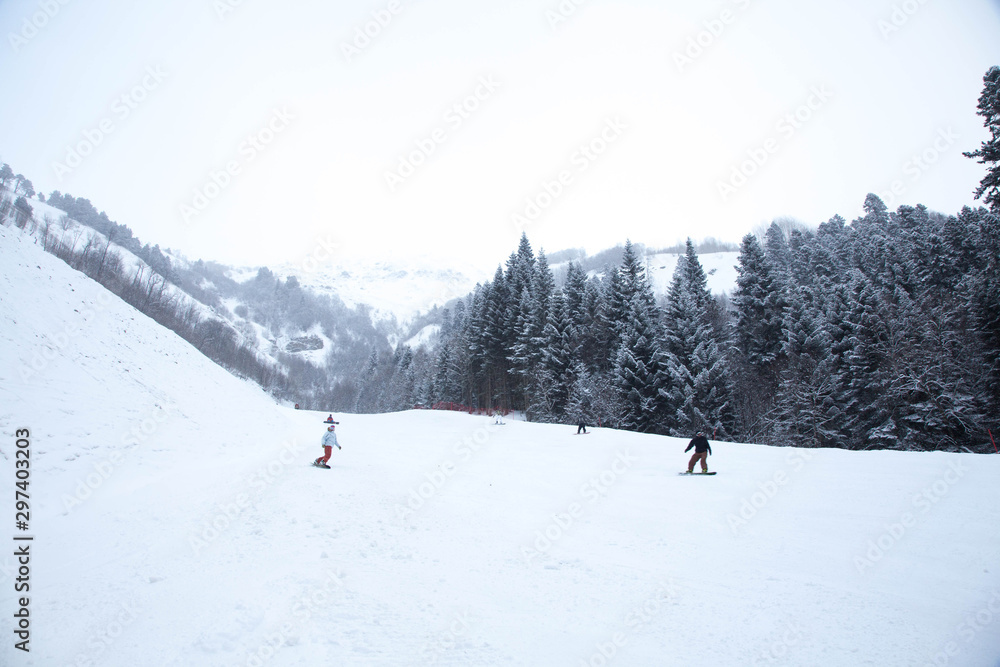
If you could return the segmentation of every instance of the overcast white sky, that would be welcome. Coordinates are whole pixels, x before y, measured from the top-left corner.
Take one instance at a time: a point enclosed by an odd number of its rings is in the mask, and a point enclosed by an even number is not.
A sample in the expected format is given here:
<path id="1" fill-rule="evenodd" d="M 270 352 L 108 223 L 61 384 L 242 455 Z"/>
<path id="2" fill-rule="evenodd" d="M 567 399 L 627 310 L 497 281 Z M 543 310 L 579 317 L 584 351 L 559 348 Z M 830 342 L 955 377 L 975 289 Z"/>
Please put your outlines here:
<path id="1" fill-rule="evenodd" d="M 351 2 L 236 0 L 182 0 L 135 3 L 130 0 L 6 0 L 0 4 L 0 68 L 5 99 L 0 108 L 0 157 L 47 194 L 54 189 L 86 197 L 143 239 L 198 257 L 239 264 L 295 262 L 314 253 L 318 239 L 339 243 L 341 256 L 419 254 L 446 260 L 455 254 L 493 265 L 512 252 L 523 227 L 536 248 L 598 250 L 630 239 L 655 246 L 710 236 L 732 241 L 777 216 L 792 216 L 814 226 L 835 214 L 855 217 L 867 192 L 897 190 L 887 204 L 921 203 L 950 214 L 970 203 L 984 168 L 960 154 L 976 148 L 986 135 L 975 109 L 986 69 L 1000 63 L 1000 1 L 845 0 L 817 3 L 788 0 L 730 0 L 698 3 L 667 0 L 583 0 L 563 22 L 552 19 L 573 0 L 511 0 L 500 4 L 447 0 Z M 435 151 L 393 188 L 386 179 L 422 143 Z M 386 25 L 349 57 L 343 49 L 379 12 Z M 746 183 L 730 179 L 753 154 L 762 165 L 745 163 Z M 448 110 L 475 94 L 464 118 Z M 525 215 L 529 198 L 542 205 L 533 219 Z M 239 172 L 220 177 L 230 162 Z M 931 165 L 911 161 L 924 153 Z M 257 134 L 259 150 L 245 141 Z M 67 158 L 73 148 L 88 155 Z"/>

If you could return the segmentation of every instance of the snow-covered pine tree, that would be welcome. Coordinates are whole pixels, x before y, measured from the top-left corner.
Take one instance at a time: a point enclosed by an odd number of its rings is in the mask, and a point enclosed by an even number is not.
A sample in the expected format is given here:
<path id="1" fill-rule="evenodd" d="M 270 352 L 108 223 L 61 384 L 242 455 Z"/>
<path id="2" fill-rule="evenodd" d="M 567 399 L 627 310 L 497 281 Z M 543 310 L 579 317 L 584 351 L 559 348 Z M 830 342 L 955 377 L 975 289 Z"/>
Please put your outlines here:
<path id="1" fill-rule="evenodd" d="M 628 239 L 624 249 L 622 262 L 617 269 L 607 269 L 604 283 L 603 306 L 599 322 L 611 367 L 615 365 L 629 317 L 633 299 L 638 294 L 643 293 L 642 298 L 655 306 L 655 300 L 649 287 L 644 265 L 639 258 L 633 245 Z"/>
<path id="2" fill-rule="evenodd" d="M 984 346 L 984 355 L 986 366 L 987 388 L 992 406 L 989 428 L 995 433 L 1000 432 L 1000 361 L 1000 215 L 985 213 L 982 218 L 981 233 L 983 254 L 986 258 L 986 262 L 976 281 L 976 290 L 975 311 L 978 331 Z"/>
<path id="3" fill-rule="evenodd" d="M 509 361 L 522 333 L 519 311 L 524 291 L 533 289 L 533 277 L 536 267 L 536 262 L 534 254 L 526 234 L 522 233 L 517 251 L 512 253 L 508 261 L 505 275 L 509 294 L 509 308 L 504 324 L 503 345 Z M 508 365 L 510 408 L 524 409 L 521 401 L 525 393 L 525 374 Z"/>
<path id="4" fill-rule="evenodd" d="M 977 327 L 984 345 L 988 379 L 988 388 L 993 409 L 989 428 L 1000 430 L 1000 419 L 995 415 L 1000 414 L 1000 230 L 997 225 L 1000 220 L 1000 67 L 992 66 L 983 77 L 984 87 L 978 102 L 977 112 L 984 120 L 984 125 L 991 135 L 977 150 L 963 154 L 987 166 L 987 173 L 981 181 L 975 192 L 975 198 L 983 200 L 991 212 L 983 217 L 981 228 L 981 251 L 984 256 L 985 265 L 978 282 L 976 308 Z"/>
<path id="5" fill-rule="evenodd" d="M 662 400 L 657 384 L 659 358 L 657 344 L 658 332 L 652 315 L 639 298 L 633 298 L 627 320 L 623 332 L 614 370 L 614 381 L 621 410 L 618 421 L 621 427 L 639 432 L 652 433 L 662 432 L 659 416 L 662 412 L 661 406 Z"/>
<path id="6" fill-rule="evenodd" d="M 563 293 L 565 297 L 567 316 L 573 328 L 574 337 L 572 343 L 576 355 L 586 364 L 594 369 L 598 345 L 595 328 L 596 299 L 597 291 L 577 262 L 569 262 Z"/>
<path id="7" fill-rule="evenodd" d="M 515 324 L 516 334 L 515 341 L 508 356 L 511 374 L 516 376 L 516 381 L 511 383 L 518 391 L 514 398 L 511 408 L 527 410 L 531 403 L 535 386 L 532 381 L 540 356 L 536 340 L 540 335 L 535 326 L 535 317 L 539 308 L 528 288 L 524 287 L 521 293 Z"/>
<path id="8" fill-rule="evenodd" d="M 605 360 L 609 357 L 602 346 L 602 329 L 600 317 L 603 307 L 603 294 L 600 281 L 596 278 L 589 278 L 586 283 L 583 306 L 584 310 L 582 325 L 577 326 L 577 330 L 579 355 L 591 373 L 596 374 L 606 371 Z"/>
<path id="9" fill-rule="evenodd" d="M 487 399 L 485 389 L 490 371 L 489 364 L 489 356 L 492 345 L 489 316 L 489 303 L 492 298 L 492 284 L 487 282 L 483 284 L 477 284 L 472 296 L 467 317 L 466 338 L 468 357 L 467 373 L 470 387 L 470 398 L 475 407 L 482 406 Z"/>
<path id="10" fill-rule="evenodd" d="M 844 406 L 847 419 L 846 427 L 851 435 L 850 449 L 883 448 L 898 448 L 898 427 L 892 401 L 892 384 L 899 371 L 892 348 L 893 338 L 890 323 L 889 295 L 865 279 L 855 282 L 848 321 L 852 331 L 846 343 L 849 349 L 846 355 L 848 383 Z"/>
<path id="11" fill-rule="evenodd" d="M 776 222 L 772 222 L 766 231 L 764 248 L 775 278 L 779 283 L 783 291 L 786 287 L 790 276 L 791 262 L 791 253 L 784 231 Z"/>
<path id="12" fill-rule="evenodd" d="M 539 391 L 536 397 L 536 417 L 541 421 L 564 422 L 571 386 L 573 382 L 572 372 L 578 362 L 573 345 L 573 327 L 568 317 L 564 297 L 560 291 L 556 291 L 550 299 L 547 321 L 539 341 L 541 360 L 539 367 Z M 542 399 L 542 403 L 537 403 L 538 399 Z"/>
<path id="13" fill-rule="evenodd" d="M 616 306 L 607 313 L 615 312 L 619 307 L 625 308 L 621 321 L 607 321 L 619 342 L 613 373 L 618 402 L 622 411 L 618 422 L 625 428 L 642 432 L 664 432 L 661 418 L 663 413 L 661 393 L 656 383 L 662 376 L 659 367 L 661 357 L 658 348 L 660 333 L 660 314 L 643 266 L 629 241 L 626 245 L 622 265 L 616 273 L 620 279 L 612 284 L 615 290 L 608 296 Z"/>
<path id="14" fill-rule="evenodd" d="M 661 398 L 659 412 L 663 428 L 671 434 L 679 437 L 688 436 L 699 430 L 705 430 L 719 437 L 730 437 L 735 425 L 732 395 L 727 363 L 718 344 L 717 333 L 712 326 L 715 301 L 707 287 L 707 279 L 692 243 L 688 238 L 685 255 L 678 259 L 666 301 L 655 383 Z"/>
<path id="15" fill-rule="evenodd" d="M 984 85 L 977 107 L 977 112 L 984 120 L 984 125 L 990 133 L 990 137 L 982 143 L 980 148 L 974 151 L 963 153 L 968 158 L 978 158 L 977 162 L 988 165 L 988 170 L 975 192 L 976 199 L 982 199 L 994 214 L 1000 215 L 1000 67 L 992 66 L 983 77 Z"/>
<path id="16" fill-rule="evenodd" d="M 544 251 L 540 251 L 535 262 L 535 269 L 532 276 L 531 290 L 539 309 L 535 315 L 539 332 L 545 326 L 549 309 L 549 302 L 555 290 L 555 281 Z"/>
<path id="17" fill-rule="evenodd" d="M 652 299 L 652 293 L 644 265 L 631 242 L 627 241 L 624 249 L 622 261 L 618 271 L 621 279 L 621 290 L 623 301 L 628 304 L 636 295 L 640 295 L 644 298 Z"/>
<path id="18" fill-rule="evenodd" d="M 824 292 L 829 292 L 834 284 L 846 281 L 844 260 L 842 246 L 846 235 L 845 221 L 840 215 L 835 215 L 826 222 L 821 223 L 816 233 L 815 242 L 810 253 L 810 271 L 815 277 L 816 282 Z"/>
<path id="19" fill-rule="evenodd" d="M 533 275 L 535 271 L 535 257 L 529 241 L 526 234 L 522 232 L 517 251 L 512 254 L 507 264 L 507 278 L 512 294 L 519 295 L 523 289 L 532 287 Z"/>
<path id="20" fill-rule="evenodd" d="M 586 326 L 588 314 L 586 310 L 586 304 L 587 276 L 578 263 L 570 261 L 567 268 L 565 283 L 563 289 L 568 317 L 576 328 Z"/>
<path id="21" fill-rule="evenodd" d="M 487 341 L 486 356 L 486 385 L 479 407 L 509 407 L 510 398 L 508 390 L 509 366 L 506 333 L 514 307 L 511 302 L 512 298 L 506 276 L 503 271 L 502 267 L 498 266 L 491 284 L 492 288 L 486 301 L 486 315 L 485 332 Z"/>
<path id="22" fill-rule="evenodd" d="M 746 235 L 742 241 L 739 259 L 737 283 L 732 299 L 737 318 L 735 325 L 735 342 L 746 363 L 753 368 L 761 379 L 773 381 L 777 374 L 779 361 L 782 355 L 782 329 L 786 306 L 781 282 L 754 235 Z"/>
<path id="23" fill-rule="evenodd" d="M 755 235 L 749 234 L 742 239 L 737 275 L 737 285 L 731 298 L 735 317 L 733 332 L 736 365 L 734 375 L 739 403 L 738 409 L 743 437 L 759 440 L 766 439 L 769 428 L 766 417 L 771 411 L 784 361 L 783 348 L 783 326 L 787 304 L 782 284 Z"/>
<path id="24" fill-rule="evenodd" d="M 800 285 L 791 295 L 784 328 L 785 352 L 788 362 L 781 376 L 774 411 L 775 439 L 781 444 L 803 447 L 831 446 L 838 441 L 839 433 L 830 429 L 828 411 L 837 387 L 827 372 L 831 343 L 825 324 L 824 314 L 817 306 L 813 288 L 809 285 Z"/>
<path id="25" fill-rule="evenodd" d="M 616 268 L 605 267 L 603 280 L 600 286 L 600 307 L 595 325 L 596 335 L 602 354 L 597 355 L 598 370 L 606 371 L 614 368 L 621 343 L 621 327 L 627 316 L 628 304 L 622 291 L 620 275 Z"/>

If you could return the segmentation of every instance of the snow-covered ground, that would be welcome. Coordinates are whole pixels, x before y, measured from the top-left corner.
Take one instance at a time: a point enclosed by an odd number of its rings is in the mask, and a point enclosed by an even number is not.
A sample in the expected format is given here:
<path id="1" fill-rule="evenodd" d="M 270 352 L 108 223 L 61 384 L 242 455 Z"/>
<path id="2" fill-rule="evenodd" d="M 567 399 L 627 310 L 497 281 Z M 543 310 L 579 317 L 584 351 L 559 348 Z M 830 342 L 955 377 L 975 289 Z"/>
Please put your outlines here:
<path id="1" fill-rule="evenodd" d="M 234 665 L 931 665 L 996 666 L 1000 652 L 1000 456 L 797 450 L 717 442 L 710 461 L 715 477 L 682 477 L 684 441 L 601 429 L 577 437 L 575 426 L 541 425 L 430 411 L 364 416 L 338 415 L 340 444 L 328 472 L 307 465 L 318 453 L 325 414 L 282 409 L 258 389 L 227 374 L 186 344 L 9 228 L 0 228 L 0 509 L 14 537 L 15 429 L 30 429 L 30 654 L 14 649 L 14 541 L 0 552 L 0 613 L 6 620 L 0 665 L 46 665 Z"/>

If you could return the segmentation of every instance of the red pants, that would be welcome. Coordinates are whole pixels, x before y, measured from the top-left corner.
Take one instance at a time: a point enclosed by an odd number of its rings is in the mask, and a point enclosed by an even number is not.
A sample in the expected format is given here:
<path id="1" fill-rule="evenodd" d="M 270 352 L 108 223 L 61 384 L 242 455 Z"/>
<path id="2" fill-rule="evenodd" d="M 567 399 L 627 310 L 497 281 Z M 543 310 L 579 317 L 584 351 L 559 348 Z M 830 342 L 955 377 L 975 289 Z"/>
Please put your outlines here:
<path id="1" fill-rule="evenodd" d="M 707 458 L 708 454 L 706 450 L 706 452 L 698 453 L 693 454 L 689 462 L 688 471 L 693 471 L 695 465 L 700 459 L 701 463 L 701 468 L 703 472 L 708 471 L 707 462 Z"/>
<path id="2" fill-rule="evenodd" d="M 330 459 L 332 455 L 332 446 L 324 446 L 324 450 L 325 454 L 324 456 L 317 459 L 316 462 L 319 463 L 327 464 Z"/>

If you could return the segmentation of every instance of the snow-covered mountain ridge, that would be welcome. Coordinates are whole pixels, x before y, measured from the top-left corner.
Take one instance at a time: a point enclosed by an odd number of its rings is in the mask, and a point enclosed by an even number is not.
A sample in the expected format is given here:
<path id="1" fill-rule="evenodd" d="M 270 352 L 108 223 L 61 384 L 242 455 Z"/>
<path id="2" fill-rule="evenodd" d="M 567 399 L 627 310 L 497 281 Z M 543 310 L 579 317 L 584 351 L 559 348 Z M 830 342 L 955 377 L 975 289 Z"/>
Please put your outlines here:
<path id="1" fill-rule="evenodd" d="M 317 264 L 289 263 L 269 267 L 278 277 L 294 276 L 300 284 L 322 294 L 336 295 L 349 306 L 370 306 L 373 318 L 377 321 L 394 317 L 401 324 L 407 323 L 419 314 L 470 294 L 477 284 L 492 279 L 496 267 L 478 266 L 470 262 L 458 259 L 446 266 L 435 263 L 422 263 L 416 258 L 409 261 L 388 261 Z M 715 252 L 698 256 L 708 277 L 708 288 L 715 294 L 730 293 L 735 286 L 739 252 Z M 650 253 L 644 257 L 650 281 L 658 297 L 667 294 L 679 253 Z M 233 268 L 228 275 L 240 283 L 256 275 L 258 268 Z M 565 270 L 566 263 L 552 264 L 555 274 Z"/>
<path id="2" fill-rule="evenodd" d="M 467 262 L 456 260 L 453 265 L 425 264 L 415 259 L 403 262 L 393 261 L 334 263 L 324 265 L 282 264 L 273 268 L 276 274 L 283 276 L 295 276 L 300 284 L 322 294 L 336 295 L 349 306 L 365 305 L 371 308 L 373 318 L 380 320 L 394 317 L 400 323 L 407 322 L 420 313 L 466 295 L 474 289 L 476 283 L 487 280 L 491 274 Z"/>

